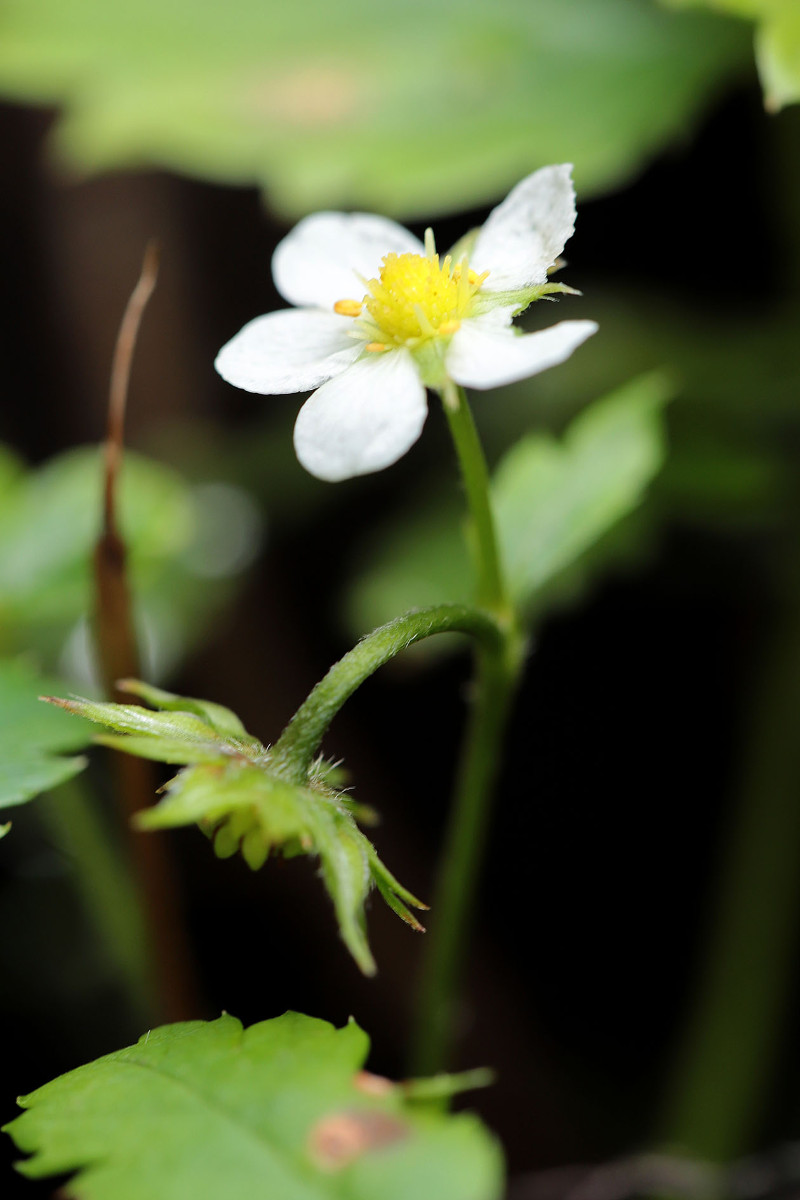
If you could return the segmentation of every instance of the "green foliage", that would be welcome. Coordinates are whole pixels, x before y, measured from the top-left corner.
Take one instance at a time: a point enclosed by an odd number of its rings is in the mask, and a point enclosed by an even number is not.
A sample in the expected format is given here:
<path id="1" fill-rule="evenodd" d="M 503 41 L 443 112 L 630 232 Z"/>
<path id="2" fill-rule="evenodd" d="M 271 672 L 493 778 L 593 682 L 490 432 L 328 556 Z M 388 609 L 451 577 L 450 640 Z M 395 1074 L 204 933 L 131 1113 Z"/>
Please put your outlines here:
<path id="1" fill-rule="evenodd" d="M 411 1196 L 453 1200 L 494 1200 L 501 1195 L 503 1170 L 499 1146 L 473 1114 L 447 1115 L 407 1100 L 404 1087 L 362 1072 L 369 1040 L 353 1021 L 340 1030 L 323 1021 L 291 1013 L 243 1029 L 240 1021 L 226 1015 L 212 1022 L 190 1022 L 153 1029 L 134 1045 L 65 1074 L 19 1100 L 26 1112 L 5 1127 L 21 1150 L 34 1155 L 18 1166 L 31 1179 L 76 1170 L 68 1194 L 91 1200 L 271 1200 L 407 1200 Z"/>
<path id="2" fill-rule="evenodd" d="M 800 101 L 800 8 L 796 0 L 668 0 L 669 3 L 681 7 L 709 7 L 719 11 L 754 20 L 757 24 L 756 37 L 756 55 L 767 107 L 775 111 L 786 105 Z"/>
<path id="3" fill-rule="evenodd" d="M 33 646 L 45 661 L 55 664 L 67 638 L 92 609 L 91 555 L 99 531 L 102 463 L 98 448 L 85 448 L 62 454 L 35 470 L 26 470 L 4 446 L 0 448 L 0 644 L 5 653 Z M 162 670 L 177 659 L 218 606 L 225 592 L 222 579 L 203 577 L 202 556 L 213 560 L 215 544 L 233 535 L 227 527 L 210 538 L 197 493 L 175 473 L 158 463 L 127 453 L 121 477 L 120 504 L 122 530 L 129 547 L 131 571 L 137 597 L 139 618 L 145 629 L 144 642 Z"/>
<path id="4" fill-rule="evenodd" d="M 218 857 L 229 857 L 239 851 L 253 871 L 264 865 L 271 851 L 290 857 L 302 854 L 319 856 L 323 880 L 333 902 L 342 937 L 361 970 L 372 975 L 376 967 L 366 939 L 364 905 L 373 885 L 391 908 L 414 929 L 422 928 L 407 906 L 425 907 L 392 876 L 355 822 L 371 815 L 334 787 L 329 765 L 317 759 L 304 786 L 286 780 L 267 747 L 247 733 L 234 713 L 220 705 L 175 695 L 129 679 L 124 688 L 161 710 L 85 700 L 52 700 L 57 706 L 115 731 L 97 736 L 97 741 L 134 755 L 184 767 L 166 786 L 163 800 L 138 814 L 137 825 L 144 830 L 197 824 L 212 840 Z"/>
<path id="5" fill-rule="evenodd" d="M 514 601 L 531 617 L 541 615 L 567 572 L 586 565 L 586 556 L 615 526 L 635 509 L 663 460 L 663 435 L 660 412 L 671 389 L 663 376 L 655 372 L 639 378 L 591 405 L 575 419 L 560 442 L 546 434 L 527 434 L 505 455 L 494 474 L 492 487 L 499 541 Z M 417 603 L 429 604 L 469 599 L 471 584 L 469 557 L 455 506 L 440 504 L 437 499 L 408 523 L 381 532 L 376 539 L 377 551 L 355 585 L 349 599 L 350 620 L 358 629 L 386 620 L 386 614 Z M 591 563 L 593 570 L 602 565 L 602 556 Z"/>
<path id="6" fill-rule="evenodd" d="M 24 660 L 0 660 L 0 808 L 19 805 L 73 777 L 85 766 L 85 759 L 81 757 L 63 757 L 64 753 L 81 749 L 90 742 L 91 732 L 89 725 L 68 719 L 65 714 L 46 707 L 38 701 L 42 691 L 59 686 L 52 680 L 44 680 Z M 6 825 L 0 832 L 0 837 L 8 830 Z"/>
<path id="7" fill-rule="evenodd" d="M 262 184 L 275 207 L 292 216 L 321 206 L 359 206 L 418 216 L 493 201 L 519 177 L 548 162 L 574 160 L 581 193 L 615 187 L 665 144 L 685 134 L 687 123 L 746 56 L 746 33 L 735 25 L 694 14 L 670 15 L 651 0 L 477 0 L 456 9 L 441 0 L 407 0 L 403 5 L 383 6 L 368 0 L 301 0 L 288 6 L 275 0 L 231 0 L 225 5 L 184 0 L 144 0 L 123 6 L 97 0 L 5 0 L 0 17 L 0 89 L 6 97 L 65 106 L 54 133 L 55 152 L 67 164 L 82 171 L 155 164 L 226 182 Z"/>

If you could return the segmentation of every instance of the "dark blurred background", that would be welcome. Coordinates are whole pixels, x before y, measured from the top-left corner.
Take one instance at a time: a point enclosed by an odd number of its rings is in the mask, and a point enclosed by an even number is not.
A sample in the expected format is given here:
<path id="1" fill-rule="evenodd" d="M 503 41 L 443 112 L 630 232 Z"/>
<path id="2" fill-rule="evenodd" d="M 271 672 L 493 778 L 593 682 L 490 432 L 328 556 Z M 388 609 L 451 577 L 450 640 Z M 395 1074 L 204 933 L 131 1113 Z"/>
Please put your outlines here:
<path id="1" fill-rule="evenodd" d="M 722 1161 L 798 1137 L 800 1066 L 794 1020 L 798 942 L 800 619 L 797 486 L 800 280 L 800 121 L 796 108 L 768 116 L 753 68 L 744 63 L 668 147 L 647 154 L 623 180 L 582 197 L 564 278 L 584 295 L 560 300 L 557 317 L 596 317 L 602 331 L 568 366 L 474 403 L 493 460 L 524 429 L 560 432 L 587 403 L 649 367 L 667 367 L 677 392 L 666 413 L 667 459 L 617 546 L 588 567 L 581 583 L 543 612 L 511 732 L 478 901 L 461 1019 L 458 1065 L 494 1065 L 499 1083 L 469 1100 L 504 1140 L 512 1176 L 668 1144 Z M 109 364 L 119 320 L 150 236 L 162 243 L 161 277 L 136 349 L 128 424 L 129 446 L 177 470 L 195 487 L 222 486 L 251 532 L 211 613 L 202 613 L 184 650 L 158 667 L 167 687 L 232 706 L 256 735 L 271 741 L 316 680 L 356 637 L 351 579 L 366 570 L 381 530 L 436 483 L 458 488 L 443 420 L 433 404 L 423 439 L 400 464 L 376 477 L 330 486 L 306 477 L 290 451 L 296 397 L 262 398 L 234 391 L 213 373 L 214 353 L 247 319 L 281 305 L 268 270 L 273 247 L 293 222 L 273 214 L 255 188 L 213 183 L 150 167 L 68 179 L 47 163 L 55 110 L 8 101 L 0 110 L 0 296 L 5 393 L 0 434 L 34 468 L 103 434 Z M 308 860 L 274 861 L 252 875 L 239 858 L 219 862 L 196 831 L 169 835 L 198 982 L 195 1016 L 212 1017 L 224 1009 L 250 1023 L 292 1008 L 341 1023 L 352 1013 L 373 1037 L 372 1070 L 403 1075 L 421 941 L 379 903 L 368 914 L 379 976 L 363 980 L 338 939 L 330 905 Z M 14 1095 L 142 1033 L 75 894 L 69 859 L 34 804 L 20 810 L 0 853 L 3 1118 L 12 1117 Z M 416 894 L 429 898 L 464 710 L 470 663 L 458 654 L 400 661 L 363 687 L 335 723 L 325 745 L 350 769 L 357 796 L 381 812 L 375 840 L 383 859 Z M 442 203 L 434 226 L 443 245 L 482 220 L 489 208 Z M 80 679 L 80 655 L 31 643 L 34 660 L 70 679 Z M 108 794 L 107 766 L 97 754 L 89 779 L 100 795 Z M 5 1194 L 47 1195 L 51 1187 L 11 1181 Z M 427 216 L 417 204 L 411 226 L 421 233 Z M 5 648 L 26 649 L 12 629 Z"/>

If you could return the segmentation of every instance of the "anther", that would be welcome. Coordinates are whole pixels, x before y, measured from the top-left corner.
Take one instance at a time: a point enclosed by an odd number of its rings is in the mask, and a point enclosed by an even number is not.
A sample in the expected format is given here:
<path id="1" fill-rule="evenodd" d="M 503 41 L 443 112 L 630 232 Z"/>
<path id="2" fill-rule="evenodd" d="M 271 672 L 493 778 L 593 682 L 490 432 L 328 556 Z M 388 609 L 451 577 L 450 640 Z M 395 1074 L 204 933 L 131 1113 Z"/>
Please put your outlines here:
<path id="1" fill-rule="evenodd" d="M 366 351 L 374 353 L 378 353 L 386 351 L 390 348 L 387 344 L 380 342 L 368 342 L 365 347 Z"/>
<path id="2" fill-rule="evenodd" d="M 450 320 L 441 324 L 438 331 L 440 335 L 448 336 L 457 332 L 461 325 L 460 320 Z"/>
<path id="3" fill-rule="evenodd" d="M 363 303 L 352 299 L 343 299 L 336 302 L 333 307 L 335 312 L 341 315 L 355 317 L 361 314 L 363 307 Z"/>

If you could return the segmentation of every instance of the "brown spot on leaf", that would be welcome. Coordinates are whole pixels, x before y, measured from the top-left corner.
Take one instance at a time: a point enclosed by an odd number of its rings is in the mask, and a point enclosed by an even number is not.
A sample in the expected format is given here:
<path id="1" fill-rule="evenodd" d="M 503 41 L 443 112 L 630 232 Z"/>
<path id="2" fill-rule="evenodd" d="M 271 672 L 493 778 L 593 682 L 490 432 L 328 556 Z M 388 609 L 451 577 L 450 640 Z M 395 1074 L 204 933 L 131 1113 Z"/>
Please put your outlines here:
<path id="1" fill-rule="evenodd" d="M 395 1143 L 408 1136 L 409 1126 L 400 1118 L 391 1114 L 373 1111 L 345 1110 L 322 1118 L 312 1129 L 309 1138 L 309 1150 L 317 1165 L 323 1170 L 334 1171 L 342 1169 L 366 1153 Z"/>
<path id="2" fill-rule="evenodd" d="M 307 62 L 261 80 L 248 89 L 245 98 L 247 109 L 256 116 L 303 127 L 330 126 L 342 122 L 357 112 L 363 99 L 363 89 L 354 72 L 336 64 Z"/>
<path id="3" fill-rule="evenodd" d="M 354 1087 L 365 1095 L 381 1097 L 391 1094 L 395 1088 L 394 1082 L 386 1078 L 366 1071 L 358 1071 L 354 1077 Z"/>

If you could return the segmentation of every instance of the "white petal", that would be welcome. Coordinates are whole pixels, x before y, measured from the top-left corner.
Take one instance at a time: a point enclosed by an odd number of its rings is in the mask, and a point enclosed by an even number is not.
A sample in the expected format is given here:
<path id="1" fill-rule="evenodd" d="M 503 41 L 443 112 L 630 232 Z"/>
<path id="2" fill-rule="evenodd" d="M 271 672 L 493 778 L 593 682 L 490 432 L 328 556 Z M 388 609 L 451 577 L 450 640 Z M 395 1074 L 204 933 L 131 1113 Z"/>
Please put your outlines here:
<path id="1" fill-rule="evenodd" d="M 523 179 L 491 214 L 479 233 L 470 261 L 470 267 L 478 273 L 490 272 L 484 288 L 485 292 L 517 290 L 544 282 L 549 268 L 556 260 L 574 229 L 575 215 L 575 197 L 571 179 L 571 163 L 544 168 Z"/>
<path id="2" fill-rule="evenodd" d="M 364 343 L 347 336 L 352 327 L 352 318 L 316 310 L 281 310 L 259 317 L 250 322 L 222 348 L 215 361 L 216 370 L 227 382 L 245 390 L 270 395 L 310 390 L 345 370 L 361 352 Z"/>
<path id="3" fill-rule="evenodd" d="M 543 331 L 518 335 L 510 328 L 502 328 L 481 318 L 463 321 L 459 331 L 454 335 L 447 354 L 446 369 L 453 380 L 465 386 L 481 390 L 500 386 L 527 378 L 566 360 L 580 344 L 597 331 L 597 323 L 587 320 L 561 322 Z"/>
<path id="4" fill-rule="evenodd" d="M 312 474 L 327 481 L 337 481 L 383 469 L 398 460 L 419 437 L 427 414 L 425 391 L 411 356 L 405 349 L 375 354 L 368 353 L 343 374 L 325 384 L 310 397 L 299 413 L 294 432 L 295 449 L 300 462 Z"/>
<path id="5" fill-rule="evenodd" d="M 404 228 L 391 220 L 371 214 L 323 212 L 306 217 L 279 243 L 272 260 L 273 277 L 278 290 L 293 305 L 329 308 L 340 299 L 362 299 L 365 289 L 358 275 L 367 279 L 377 276 L 383 256 L 389 253 L 425 253 L 422 244 Z"/>

